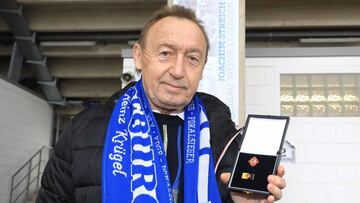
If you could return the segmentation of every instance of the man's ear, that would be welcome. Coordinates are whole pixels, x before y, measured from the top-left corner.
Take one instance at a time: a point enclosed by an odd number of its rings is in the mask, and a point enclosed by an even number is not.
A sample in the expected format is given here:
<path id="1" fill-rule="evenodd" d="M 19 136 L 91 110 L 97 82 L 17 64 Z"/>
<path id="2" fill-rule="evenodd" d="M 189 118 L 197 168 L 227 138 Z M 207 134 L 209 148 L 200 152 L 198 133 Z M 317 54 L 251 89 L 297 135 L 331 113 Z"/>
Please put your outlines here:
<path id="1" fill-rule="evenodd" d="M 136 43 L 135 43 L 132 50 L 133 51 L 133 55 L 134 61 L 136 68 L 137 71 L 141 71 L 142 57 L 142 52 L 141 54 L 142 50 L 140 44 Z"/>

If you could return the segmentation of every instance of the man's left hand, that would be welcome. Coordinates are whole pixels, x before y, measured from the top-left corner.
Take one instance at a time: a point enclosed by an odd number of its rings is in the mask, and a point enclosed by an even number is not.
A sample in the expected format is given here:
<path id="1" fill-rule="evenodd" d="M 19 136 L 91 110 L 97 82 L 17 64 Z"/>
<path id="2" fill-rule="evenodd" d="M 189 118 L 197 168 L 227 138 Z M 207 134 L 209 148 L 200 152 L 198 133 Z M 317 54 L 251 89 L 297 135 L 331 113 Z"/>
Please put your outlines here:
<path id="1" fill-rule="evenodd" d="M 282 198 L 282 191 L 286 186 L 286 182 L 284 178 L 283 177 L 285 173 L 285 169 L 284 167 L 280 165 L 277 169 L 277 175 L 269 175 L 268 178 L 269 183 L 268 183 L 267 187 L 268 191 L 272 194 L 266 198 L 257 195 L 251 194 L 232 192 L 231 193 L 232 198 L 235 203 L 264 203 L 269 202 L 267 203 L 272 203 Z M 226 184 L 227 184 L 230 178 L 231 173 L 222 173 L 220 176 L 221 181 Z"/>

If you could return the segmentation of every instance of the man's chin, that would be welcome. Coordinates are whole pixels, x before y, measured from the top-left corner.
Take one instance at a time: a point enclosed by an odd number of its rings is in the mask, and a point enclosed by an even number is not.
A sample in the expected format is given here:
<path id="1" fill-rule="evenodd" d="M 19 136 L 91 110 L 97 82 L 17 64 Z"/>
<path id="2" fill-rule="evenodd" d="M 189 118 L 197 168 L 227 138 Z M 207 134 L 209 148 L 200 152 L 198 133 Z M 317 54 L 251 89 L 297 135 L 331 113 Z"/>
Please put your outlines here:
<path id="1" fill-rule="evenodd" d="M 172 101 L 166 100 L 168 101 L 162 101 L 160 106 L 159 104 L 159 106 L 160 108 L 167 111 L 172 112 L 176 111 L 177 112 L 182 112 L 184 108 L 187 105 L 183 102 L 185 101 L 178 102 L 175 100 L 170 100 Z"/>

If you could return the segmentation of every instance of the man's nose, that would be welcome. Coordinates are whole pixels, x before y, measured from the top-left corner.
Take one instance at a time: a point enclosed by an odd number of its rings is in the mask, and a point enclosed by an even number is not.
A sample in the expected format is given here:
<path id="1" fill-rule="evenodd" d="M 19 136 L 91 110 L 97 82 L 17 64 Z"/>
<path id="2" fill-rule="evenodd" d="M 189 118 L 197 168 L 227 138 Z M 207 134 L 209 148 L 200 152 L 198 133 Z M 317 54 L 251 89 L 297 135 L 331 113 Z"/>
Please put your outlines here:
<path id="1" fill-rule="evenodd" d="M 175 78 L 181 78 L 185 76 L 185 70 L 184 55 L 182 54 L 178 54 L 175 61 L 174 62 L 173 66 L 170 71 L 170 74 Z"/>

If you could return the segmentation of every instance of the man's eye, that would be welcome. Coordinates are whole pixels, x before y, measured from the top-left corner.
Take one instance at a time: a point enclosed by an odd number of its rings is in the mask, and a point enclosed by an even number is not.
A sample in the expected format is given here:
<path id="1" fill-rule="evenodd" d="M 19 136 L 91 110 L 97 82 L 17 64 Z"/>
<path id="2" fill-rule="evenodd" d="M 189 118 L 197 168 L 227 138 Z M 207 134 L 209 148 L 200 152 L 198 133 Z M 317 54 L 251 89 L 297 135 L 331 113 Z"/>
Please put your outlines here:
<path id="1" fill-rule="evenodd" d="M 197 66 L 199 64 L 200 60 L 198 57 L 194 56 L 189 56 L 189 58 L 188 58 L 190 63 L 195 66 Z"/>
<path id="2" fill-rule="evenodd" d="M 160 51 L 159 57 L 160 55 L 160 59 L 165 60 L 169 58 L 171 54 L 171 52 L 167 51 L 162 51 L 161 53 Z"/>

